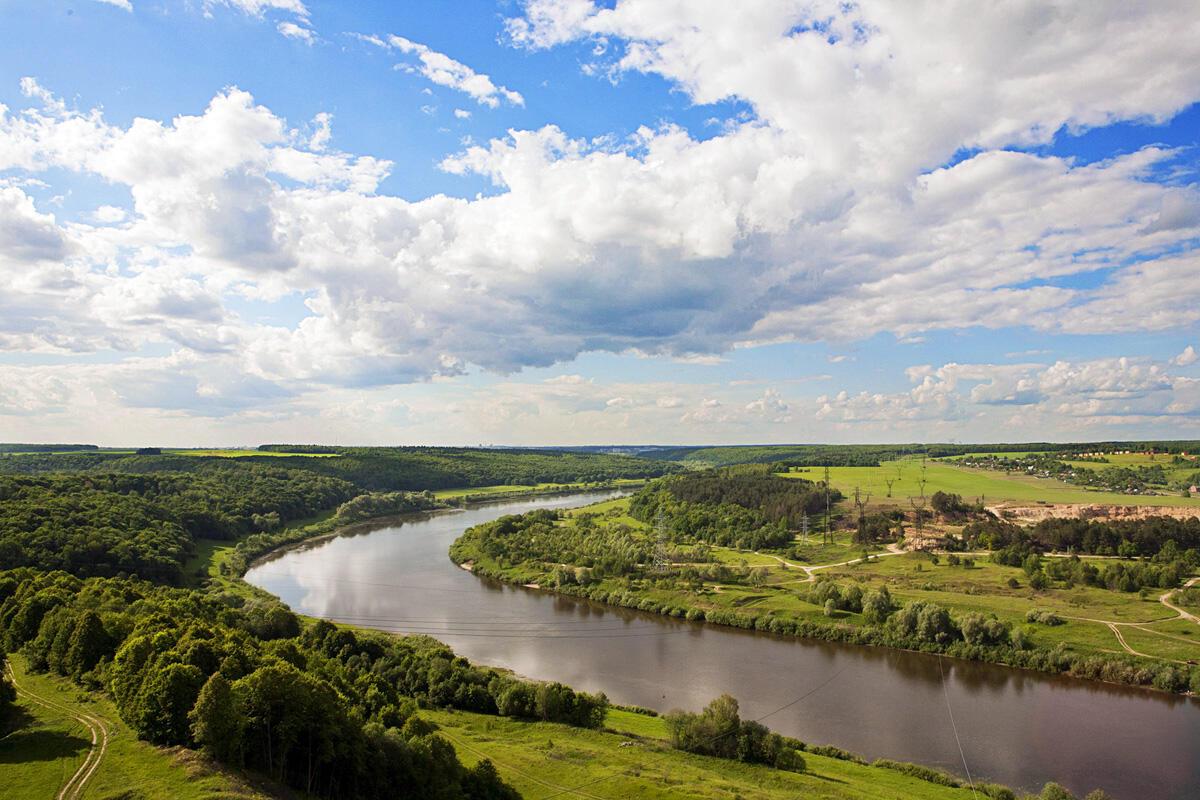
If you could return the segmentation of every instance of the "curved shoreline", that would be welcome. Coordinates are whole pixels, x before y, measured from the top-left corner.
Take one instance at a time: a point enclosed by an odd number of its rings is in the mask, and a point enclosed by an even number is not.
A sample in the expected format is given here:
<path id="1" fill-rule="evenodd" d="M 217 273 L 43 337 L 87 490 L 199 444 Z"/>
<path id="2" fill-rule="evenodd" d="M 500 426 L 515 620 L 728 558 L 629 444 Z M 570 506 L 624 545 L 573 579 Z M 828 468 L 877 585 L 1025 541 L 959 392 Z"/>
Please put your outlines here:
<path id="1" fill-rule="evenodd" d="M 568 597 L 614 609 L 622 609 L 674 620 L 715 625 L 721 628 L 769 635 L 785 640 L 831 643 L 948 658 L 967 663 L 983 664 L 1091 684 L 1147 692 L 1157 696 L 1186 700 L 1200 697 L 1194 692 L 1186 690 L 1177 692 L 1164 690 L 1150 684 L 1125 682 L 1078 674 L 1072 671 L 1016 663 L 1000 658 L 979 658 L 960 655 L 945 649 L 921 649 L 863 640 L 877 635 L 875 628 L 795 620 L 790 621 L 793 626 L 804 625 L 807 633 L 789 632 L 769 627 L 771 621 L 779 619 L 786 625 L 789 621 L 781 617 L 743 614 L 734 610 L 729 614 L 747 621 L 746 626 L 708 617 L 708 611 L 693 606 L 686 609 L 684 615 L 665 613 L 657 608 L 647 609 L 639 607 L 648 597 L 633 594 L 634 604 L 629 605 L 593 598 L 585 592 L 565 591 L 561 588 L 524 583 L 481 565 L 479 555 L 475 553 L 460 562 L 452 553 L 451 560 L 460 567 L 467 563 L 471 564 L 469 572 L 477 577 L 496 581 L 509 586 L 541 591 L 560 597 Z M 696 619 L 687 619 L 686 612 L 697 611 L 701 616 Z M 1167 663 L 1189 665 L 1184 662 L 1154 658 Z M 1138 664 L 1151 660 L 1134 654 Z M 993 648 L 980 648 L 980 652 L 991 655 Z M 1045 647 L 1037 651 L 1012 651 L 1051 653 Z M 759 621 L 765 619 L 767 623 L 759 628 Z M 1090 655 L 1080 654 L 1080 659 L 1088 659 Z M 1191 582 L 1200 582 L 1200 577 Z"/>

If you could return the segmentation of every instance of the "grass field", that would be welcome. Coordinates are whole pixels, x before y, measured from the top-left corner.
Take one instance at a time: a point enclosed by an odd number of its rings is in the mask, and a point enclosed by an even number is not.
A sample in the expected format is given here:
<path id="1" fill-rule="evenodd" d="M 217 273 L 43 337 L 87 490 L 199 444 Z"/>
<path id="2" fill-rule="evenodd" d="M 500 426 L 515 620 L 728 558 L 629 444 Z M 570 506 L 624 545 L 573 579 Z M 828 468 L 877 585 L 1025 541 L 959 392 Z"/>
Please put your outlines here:
<path id="1" fill-rule="evenodd" d="M 140 741 L 120 719 L 110 702 L 60 679 L 26 673 L 20 656 L 9 656 L 20 687 L 56 708 L 36 703 L 25 693 L 17 700 L 22 712 L 21 727 L 0 741 L 0 795 L 7 800 L 44 800 L 55 797 L 62 785 L 73 776 L 91 749 L 91 733 L 72 716 L 85 713 L 101 720 L 108 733 L 107 748 L 79 796 L 83 798 L 137 798 L 141 800 L 198 800 L 287 797 L 272 787 L 262 791 L 214 765 L 195 752 L 178 749 L 161 749 Z"/>
<path id="2" fill-rule="evenodd" d="M 501 776 L 528 798 L 545 798 L 557 795 L 622 800 L 711 799 L 780 800 L 800 797 L 827 800 L 910 798 L 914 800 L 952 800 L 972 797 L 970 789 L 944 787 L 912 778 L 890 770 L 804 753 L 807 769 L 802 775 L 772 768 L 686 754 L 668 747 L 663 720 L 627 712 L 611 711 L 607 721 L 608 731 L 591 731 L 549 723 L 527 722 L 455 711 L 421 711 L 441 728 L 440 733 L 452 742 L 464 762 L 472 764 L 485 757 L 493 761 Z"/>
<path id="3" fill-rule="evenodd" d="M 961 467 L 950 461 L 926 461 L 926 497 L 937 491 L 959 494 L 968 502 L 982 497 L 985 502 L 1135 505 L 1151 505 L 1195 507 L 1200 514 L 1200 500 L 1178 496 L 1131 495 L 1091 490 L 1056 480 Z M 921 468 L 920 460 L 908 459 L 903 461 L 882 462 L 879 467 L 830 467 L 831 484 L 849 496 L 856 487 L 871 494 L 871 505 L 895 505 L 908 509 L 910 498 L 919 497 Z M 802 468 L 781 475 L 818 481 L 823 480 L 824 468 Z M 889 498 L 887 480 L 894 480 Z"/>

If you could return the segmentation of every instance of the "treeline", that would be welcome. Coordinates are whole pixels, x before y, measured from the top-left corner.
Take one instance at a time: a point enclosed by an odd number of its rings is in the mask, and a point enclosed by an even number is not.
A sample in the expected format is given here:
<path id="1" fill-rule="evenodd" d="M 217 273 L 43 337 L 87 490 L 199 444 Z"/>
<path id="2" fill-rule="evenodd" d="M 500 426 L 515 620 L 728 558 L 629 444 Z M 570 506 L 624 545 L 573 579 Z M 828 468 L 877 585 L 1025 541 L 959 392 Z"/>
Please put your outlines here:
<path id="1" fill-rule="evenodd" d="M 780 548 L 789 545 L 793 538 L 791 530 L 799 527 L 805 515 L 815 515 L 824 510 L 826 501 L 824 485 L 801 479 L 787 479 L 774 476 L 767 467 L 735 467 L 673 476 L 650 484 L 631 498 L 630 514 L 642 522 L 655 525 L 661 520 L 675 540 L 695 540 L 744 549 Z M 841 493 L 831 488 L 828 499 L 832 503 L 842 499 Z"/>
<path id="2" fill-rule="evenodd" d="M 78 451 L 97 451 L 99 446 L 87 444 L 34 444 L 12 443 L 0 443 L 0 453 L 44 453 Z"/>
<path id="3" fill-rule="evenodd" d="M 138 575 L 157 582 L 178 583 L 182 577 L 182 567 L 197 538 L 233 539 L 257 530 L 274 530 L 287 522 L 335 507 L 358 493 L 350 483 L 305 472 L 252 465 L 223 466 L 211 465 L 186 473 L 116 474 L 107 473 L 61 474 L 21 477 L 0 475 L 0 569 L 28 566 L 67 571 L 80 576 Z"/>
<path id="4" fill-rule="evenodd" d="M 54 672 L 90 688 L 109 691 L 120 714 L 140 738 L 164 746 L 200 747 L 227 765 L 252 768 L 313 796 L 335 798 L 516 798 L 486 761 L 470 770 L 458 762 L 453 749 L 417 711 L 428 705 L 598 728 L 606 713 L 608 699 L 551 683 L 533 683 L 471 664 L 434 639 L 358 633 L 322 621 L 305 629 L 296 616 L 275 601 L 247 603 L 234 596 L 216 597 L 130 579 L 81 579 L 65 574 L 20 570 L 0 573 L 0 651 L 23 649 L 33 669 Z"/>
<path id="5" fill-rule="evenodd" d="M 1169 544 L 1178 552 L 1200 549 L 1200 517 L 1182 519 L 1166 516 L 1153 516 L 1141 519 L 1108 521 L 1065 518 L 1049 518 L 1025 528 L 1003 520 L 993 519 L 971 523 L 964 527 L 962 534 L 967 546 L 998 550 L 1013 546 L 1038 552 L 1054 551 L 1106 556 L 1151 557 L 1158 555 Z"/>
<path id="6" fill-rule="evenodd" d="M 192 472 L 215 465 L 230 468 L 249 466 L 284 468 L 347 481 L 362 490 L 377 492 L 427 490 L 495 485 L 533 486 L 542 483 L 584 483 L 605 482 L 623 478 L 654 478 L 680 470 L 677 465 L 627 456 L 556 451 L 455 448 L 334 448 L 268 445 L 261 448 L 265 452 L 307 452 L 311 455 L 281 456 L 277 455 L 245 456 L 235 460 L 175 454 L 151 455 L 126 455 L 102 452 L 96 453 L 32 454 L 0 457 L 0 473 L 25 474 L 102 471 L 115 473 Z M 335 457 L 321 456 L 331 452 L 339 454 Z"/>
<path id="7" fill-rule="evenodd" d="M 799 467 L 828 466 L 878 466 L 880 462 L 921 455 L 937 458 L 966 455 L 974 453 L 1022 452 L 1054 452 L 1066 454 L 1091 451 L 1151 451 L 1165 453 L 1195 452 L 1200 449 L 1200 441 L 1175 441 L 1104 442 L 1094 443 L 1051 443 L 1047 442 L 982 444 L 914 443 L 887 445 L 783 445 L 651 447 L 638 449 L 638 455 L 644 458 L 688 463 L 713 467 L 752 463 L 785 465 Z"/>

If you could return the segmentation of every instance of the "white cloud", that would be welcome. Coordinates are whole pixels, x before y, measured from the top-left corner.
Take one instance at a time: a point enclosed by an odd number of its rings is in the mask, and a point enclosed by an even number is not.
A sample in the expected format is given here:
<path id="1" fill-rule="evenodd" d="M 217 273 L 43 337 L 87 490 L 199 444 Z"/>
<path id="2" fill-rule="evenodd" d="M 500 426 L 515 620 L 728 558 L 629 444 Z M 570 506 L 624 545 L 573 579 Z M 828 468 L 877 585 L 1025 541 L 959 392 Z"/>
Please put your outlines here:
<path id="1" fill-rule="evenodd" d="M 1188 366 L 1197 362 L 1200 357 L 1192 345 L 1188 345 L 1184 350 L 1172 359 L 1170 363 L 1177 366 Z"/>
<path id="2" fill-rule="evenodd" d="M 737 97 L 754 111 L 701 140 L 670 124 L 641 128 L 627 139 L 583 140 L 551 124 L 467 147 L 442 162 L 448 173 L 484 175 L 497 190 L 474 200 L 438 195 L 413 202 L 376 193 L 390 163 L 332 149 L 328 113 L 297 129 L 238 89 L 223 90 L 200 112 L 114 125 L 99 111 L 70 108 L 31 78 L 20 84 L 32 108 L 0 109 L 0 171 L 51 181 L 60 169 L 98 178 L 132 198 L 123 219 L 106 210 L 90 224 L 60 220 L 28 185 L 0 187 L 0 269 L 13 287 L 0 298 L 0 348 L 33 351 L 139 350 L 153 344 L 219 361 L 229 372 L 288 389 L 324 385 L 355 392 L 485 368 L 503 375 L 601 350 L 716 364 L 731 347 L 781 341 L 859 340 L 884 332 L 915 342 L 934 329 L 1029 327 L 1051 334 L 1188 329 L 1200 320 L 1194 191 L 1157 182 L 1182 156 L 1154 147 L 1091 164 L 1003 147 L 1046 141 L 1062 126 L 1081 128 L 1117 120 L 1162 120 L 1200 97 L 1200 19 L 1164 3 L 1114 9 L 1097 3 L 1066 13 L 1007 7 L 859 4 L 729 3 L 624 0 L 605 10 L 588 3 L 540 0 L 509 26 L 513 41 L 531 48 L 602 36 L 606 70 L 661 75 L 696 104 Z M 666 387 L 649 390 L 547 383 L 535 400 L 513 393 L 495 401 L 499 420 L 554 407 L 603 411 L 611 400 L 629 400 L 629 414 L 658 414 L 697 425 L 742 425 L 815 414 L 847 425 L 891 412 L 911 421 L 956 419 L 1009 405 L 1057 402 L 1071 416 L 1089 402 L 1114 419 L 1143 399 L 1072 396 L 1048 382 L 1056 374 L 1087 385 L 1105 370 L 1149 382 L 1142 395 L 1183 409 L 1179 380 L 1136 363 L 1118 367 L 970 371 L 960 364 L 929 370 L 906 392 L 827 394 L 821 404 L 774 396 L 706 396 Z M 460 62 L 406 38 L 363 37 L 364 41 L 399 52 L 419 74 L 492 107 L 524 99 Z M 233 300 L 268 301 L 304 297 L 299 323 L 268 323 L 232 312 Z M 308 8 L 293 0 L 228 0 L 219 4 L 254 15 L 281 14 L 308 31 Z M 1089 271 L 1100 281 L 1071 280 Z"/>
<path id="3" fill-rule="evenodd" d="M 462 109 L 456 108 L 453 113 L 456 118 L 461 119 L 470 119 L 472 115 L 470 111 Z"/>
<path id="4" fill-rule="evenodd" d="M 93 212 L 92 217 L 97 222 L 108 224 L 113 224 L 123 222 L 127 217 L 127 213 L 125 209 L 111 205 L 102 205 Z"/>
<path id="5" fill-rule="evenodd" d="M 401 62 L 397 68 L 418 73 L 435 84 L 465 93 L 482 105 L 495 109 L 503 102 L 516 106 L 524 106 L 524 97 L 518 92 L 494 83 L 488 75 L 481 73 L 443 53 L 436 51 L 425 45 L 397 35 L 380 36 L 360 34 L 353 34 L 356 38 L 367 43 L 417 58 L 417 63 Z M 455 115 L 462 119 L 470 116 L 469 112 L 456 110 Z"/>
<path id="6" fill-rule="evenodd" d="M 286 37 L 301 41 L 311 46 L 315 41 L 315 34 L 313 30 L 307 27 L 288 21 L 284 21 L 277 24 L 277 29 L 279 33 Z"/>
<path id="7" fill-rule="evenodd" d="M 238 10 L 252 16 L 262 16 L 269 11 L 277 11 L 290 13 L 302 18 L 308 18 L 309 12 L 306 6 L 302 0 L 204 0 L 204 8 L 208 11 L 218 6 L 223 6 Z"/>
<path id="8" fill-rule="evenodd" d="M 117 7 L 128 12 L 132 12 L 133 8 L 131 0 L 97 0 L 97 2 Z"/>

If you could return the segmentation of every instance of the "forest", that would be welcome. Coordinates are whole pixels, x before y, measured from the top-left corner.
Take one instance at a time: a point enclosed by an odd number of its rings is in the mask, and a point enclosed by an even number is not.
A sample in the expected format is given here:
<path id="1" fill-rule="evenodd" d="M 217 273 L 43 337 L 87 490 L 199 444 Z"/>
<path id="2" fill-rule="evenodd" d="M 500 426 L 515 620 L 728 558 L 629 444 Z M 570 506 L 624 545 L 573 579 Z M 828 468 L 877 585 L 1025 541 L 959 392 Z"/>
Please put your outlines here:
<path id="1" fill-rule="evenodd" d="M 227 562 L 240 571 L 257 555 L 294 540 L 369 518 L 446 506 L 428 491 L 406 492 L 405 487 L 517 484 L 657 476 L 676 467 L 638 459 L 550 452 L 388 448 L 339 450 L 336 457 L 275 456 L 224 458 L 145 451 L 135 454 L 55 447 L 55 451 L 0 455 L 0 653 L 22 652 L 32 671 L 50 672 L 111 696 L 121 717 L 142 739 L 160 745 L 198 748 L 231 767 L 251 769 L 317 798 L 516 798 L 488 761 L 467 769 L 418 708 L 448 708 L 594 728 L 605 716 L 608 700 L 554 683 L 534 683 L 470 664 L 434 639 L 355 632 L 323 622 L 307 625 L 276 601 L 249 594 L 185 588 L 185 565 L 201 539 L 235 543 Z M 0 677 L 0 721 L 12 707 L 13 687 Z"/>
<path id="2" fill-rule="evenodd" d="M 244 464 L 291 469 L 346 481 L 363 491 L 413 491 L 496 485 L 536 485 L 542 483 L 606 482 L 620 478 L 652 478 L 680 470 L 678 465 L 626 456 L 575 453 L 561 450 L 534 450 L 415 447 L 332 448 L 296 445 L 264 445 L 259 448 L 263 456 L 250 455 L 234 459 L 214 459 L 176 453 L 149 455 L 104 452 L 36 453 L 0 456 L 0 474 L 37 474 L 60 471 L 129 473 L 182 472 L 216 468 L 234 469 Z M 279 452 L 293 453 L 304 452 L 310 455 L 267 455 Z M 224 461 L 238 464 L 212 464 Z"/>
<path id="3" fill-rule="evenodd" d="M 6 651 L 24 651 L 32 668 L 65 676 L 88 688 L 109 691 L 123 719 L 144 739 L 160 745 L 198 747 L 231 766 L 251 768 L 314 796 L 337 798 L 505 798 L 516 797 L 486 762 L 473 769 L 463 768 L 452 749 L 420 715 L 419 707 L 451 708 L 593 728 L 602 723 L 608 700 L 553 683 L 532 683 L 468 663 L 438 641 L 426 637 L 354 632 L 323 621 L 307 626 L 278 602 L 182 590 L 124 578 L 79 578 L 63 573 L 25 569 L 0 573 L 0 641 Z"/>
<path id="4" fill-rule="evenodd" d="M 832 504 L 844 499 L 841 493 L 824 485 L 801 479 L 787 479 L 774 476 L 768 466 L 751 465 L 682 474 L 650 484 L 633 497 L 630 506 L 631 516 L 645 523 L 657 524 L 660 520 L 672 536 L 745 549 L 779 548 L 789 545 L 793 538 L 791 530 L 800 528 L 802 518 L 823 513 L 827 502 Z"/>
<path id="5" fill-rule="evenodd" d="M 80 576 L 138 575 L 157 582 L 180 583 L 183 565 L 198 538 L 231 540 L 256 531 L 267 531 L 336 506 L 359 493 L 350 483 L 301 471 L 240 464 L 202 466 L 189 472 L 50 474 L 31 476 L 0 476 L 0 568 L 27 566 L 64 570 Z"/>

